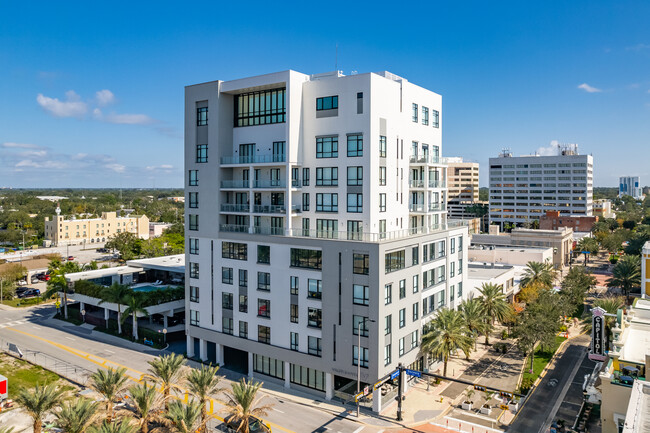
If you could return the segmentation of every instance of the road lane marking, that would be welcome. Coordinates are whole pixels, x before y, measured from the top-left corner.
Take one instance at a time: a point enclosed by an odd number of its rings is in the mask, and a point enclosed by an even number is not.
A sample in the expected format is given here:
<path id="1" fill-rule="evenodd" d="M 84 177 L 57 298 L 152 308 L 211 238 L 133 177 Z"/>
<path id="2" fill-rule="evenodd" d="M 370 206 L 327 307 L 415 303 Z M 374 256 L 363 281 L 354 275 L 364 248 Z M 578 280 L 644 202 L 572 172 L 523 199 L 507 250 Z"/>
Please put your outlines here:
<path id="1" fill-rule="evenodd" d="M 366 426 L 362 426 L 360 427 L 353 432 L 354 433 L 358 433 L 362 431 L 365 427 Z"/>
<path id="2" fill-rule="evenodd" d="M 273 410 L 278 412 L 280 413 L 284 413 L 282 414 L 286 413 L 276 408 L 273 408 Z"/>
<path id="3" fill-rule="evenodd" d="M 71 337 L 65 336 L 65 338 L 70 340 L 75 341 L 75 339 Z"/>
<path id="4" fill-rule="evenodd" d="M 110 350 L 106 349 L 105 350 L 105 351 L 110 353 L 114 354 L 116 353 Z"/>

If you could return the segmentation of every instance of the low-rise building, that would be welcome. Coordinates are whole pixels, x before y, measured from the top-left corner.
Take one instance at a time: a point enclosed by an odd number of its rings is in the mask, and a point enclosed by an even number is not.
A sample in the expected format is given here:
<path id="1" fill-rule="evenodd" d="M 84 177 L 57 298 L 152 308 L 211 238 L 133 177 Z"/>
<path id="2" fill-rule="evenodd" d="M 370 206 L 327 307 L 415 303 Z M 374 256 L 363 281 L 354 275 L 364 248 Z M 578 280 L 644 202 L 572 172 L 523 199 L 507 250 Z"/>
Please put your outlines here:
<path id="1" fill-rule="evenodd" d="M 517 274 L 516 266 L 504 265 L 484 264 L 470 263 L 467 270 L 468 274 L 467 286 L 469 290 L 468 294 L 469 298 L 480 296 L 479 289 L 485 284 L 490 284 L 501 285 L 503 289 L 503 293 L 510 302 L 514 302 L 515 296 L 520 290 L 519 282 L 520 278 Z"/>
<path id="2" fill-rule="evenodd" d="M 590 232 L 595 222 L 599 220 L 599 216 L 585 216 L 561 215 L 559 211 L 546 211 L 545 215 L 542 215 L 540 219 L 540 229 L 545 230 L 554 230 L 560 227 L 567 227 L 571 228 L 576 232 Z"/>
<path id="3" fill-rule="evenodd" d="M 44 232 L 45 246 L 53 246 L 101 243 L 106 242 L 111 236 L 124 232 L 130 232 L 142 239 L 149 239 L 149 218 L 145 215 L 118 216 L 116 212 L 103 212 L 100 218 L 90 218 L 78 219 L 74 216 L 66 216 L 60 215 L 60 208 L 57 207 L 57 214 L 51 219 L 45 216 Z"/>
<path id="4" fill-rule="evenodd" d="M 488 245 L 472 244 L 468 251 L 468 259 L 470 263 L 501 264 L 524 266 L 529 262 L 544 262 L 553 260 L 553 248 L 549 247 L 523 247 L 496 245 Z"/>
<path id="5" fill-rule="evenodd" d="M 612 204 L 610 200 L 604 199 L 597 199 L 599 200 L 594 200 L 593 205 L 593 215 L 597 216 L 601 219 L 606 219 L 615 218 L 616 216 L 615 212 L 612 209 Z"/>
<path id="6" fill-rule="evenodd" d="M 149 238 L 153 238 L 161 236 L 165 230 L 166 230 L 173 225 L 172 223 L 156 222 L 150 222 L 149 225 Z"/>

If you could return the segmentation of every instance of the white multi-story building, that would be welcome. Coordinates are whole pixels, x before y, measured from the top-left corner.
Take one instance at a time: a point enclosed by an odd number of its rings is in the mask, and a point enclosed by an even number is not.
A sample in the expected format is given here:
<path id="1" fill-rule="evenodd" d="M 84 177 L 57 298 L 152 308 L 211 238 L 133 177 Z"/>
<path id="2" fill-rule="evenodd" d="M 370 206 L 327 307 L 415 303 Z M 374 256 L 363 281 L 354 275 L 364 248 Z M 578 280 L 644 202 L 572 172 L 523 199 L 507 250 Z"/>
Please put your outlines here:
<path id="1" fill-rule="evenodd" d="M 462 299 L 466 265 L 467 227 L 447 221 L 441 157 L 441 96 L 387 72 L 344 76 L 339 73 L 308 75 L 288 71 L 230 81 L 217 81 L 185 87 L 186 238 L 187 242 L 187 354 L 211 360 L 251 375 L 284 382 L 286 387 L 311 390 L 331 399 L 335 390 L 353 391 L 360 358 L 362 383 L 370 383 L 395 369 L 399 363 L 421 368 L 432 364 L 419 350 L 423 327 L 441 307 L 455 308 Z M 357 343 L 359 325 L 361 326 L 361 349 Z"/>
<path id="2" fill-rule="evenodd" d="M 490 170 L 489 188 L 490 222 L 499 224 L 503 227 L 505 223 L 521 226 L 538 219 L 549 210 L 559 211 L 563 215 L 577 215 L 592 216 L 593 200 L 593 157 L 589 155 L 579 155 L 576 146 L 572 145 L 558 150 L 558 156 L 537 156 L 537 155 L 514 157 L 509 151 L 505 151 L 496 158 L 489 158 Z"/>
<path id="3" fill-rule="evenodd" d="M 642 188 L 640 185 L 640 176 L 627 176 L 625 177 L 619 177 L 619 192 L 618 196 L 621 197 L 624 195 L 632 196 L 634 199 L 639 200 L 643 198 Z"/>

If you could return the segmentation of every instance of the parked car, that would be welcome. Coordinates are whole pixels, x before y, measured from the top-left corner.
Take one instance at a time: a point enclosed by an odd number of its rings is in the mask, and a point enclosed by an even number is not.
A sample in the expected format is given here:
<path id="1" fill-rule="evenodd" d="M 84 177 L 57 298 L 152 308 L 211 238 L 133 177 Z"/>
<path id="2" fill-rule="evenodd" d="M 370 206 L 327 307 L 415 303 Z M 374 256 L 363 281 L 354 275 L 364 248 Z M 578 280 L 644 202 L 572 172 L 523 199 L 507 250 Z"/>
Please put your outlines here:
<path id="1" fill-rule="evenodd" d="M 30 288 L 29 289 L 25 291 L 18 295 L 16 296 L 21 299 L 26 298 L 37 297 L 41 295 L 40 289 Z"/>
<path id="2" fill-rule="evenodd" d="M 68 256 L 67 259 L 69 261 L 73 261 L 75 258 L 72 256 Z"/>
<path id="3" fill-rule="evenodd" d="M 262 420 L 256 417 L 250 415 L 249 420 L 249 433 L 271 433 L 271 429 L 269 425 L 265 424 Z M 224 419 L 224 423 L 226 426 L 234 431 L 237 431 L 238 424 L 233 420 L 234 416 L 230 415 Z"/>
<path id="4" fill-rule="evenodd" d="M 19 286 L 23 286 L 27 285 L 27 281 L 24 279 L 22 279 L 17 282 L 17 283 Z"/>
<path id="5" fill-rule="evenodd" d="M 19 295 L 23 294 L 25 291 L 33 289 L 32 288 L 22 286 L 24 287 L 17 287 L 15 291 L 16 296 L 19 297 L 20 297 Z"/>

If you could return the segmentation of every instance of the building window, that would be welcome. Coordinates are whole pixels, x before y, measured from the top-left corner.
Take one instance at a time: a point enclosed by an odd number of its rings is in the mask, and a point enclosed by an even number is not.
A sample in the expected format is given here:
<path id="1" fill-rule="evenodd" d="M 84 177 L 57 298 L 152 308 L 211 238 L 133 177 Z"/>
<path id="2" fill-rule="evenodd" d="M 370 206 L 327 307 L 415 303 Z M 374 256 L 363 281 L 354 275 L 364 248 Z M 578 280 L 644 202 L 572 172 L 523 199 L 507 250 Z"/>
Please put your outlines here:
<path id="1" fill-rule="evenodd" d="M 281 123 L 285 122 L 286 116 L 286 106 L 285 102 L 286 88 L 273 89 L 239 94 L 234 97 L 234 126 L 238 127 L 269 124 Z"/>
<path id="2" fill-rule="evenodd" d="M 311 269 L 322 270 L 322 251 L 305 249 L 291 248 L 290 255 L 290 266 L 293 267 Z"/>
<path id="3" fill-rule="evenodd" d="M 321 299 L 322 295 L 322 280 L 312 279 L 308 279 L 308 297 L 310 298 Z"/>
<path id="4" fill-rule="evenodd" d="M 223 267 L 222 268 L 222 283 L 224 284 L 228 284 L 232 285 L 233 283 L 233 268 Z"/>
<path id="5" fill-rule="evenodd" d="M 381 186 L 385 186 L 387 181 L 386 174 L 386 167 L 384 166 L 380 166 L 379 169 L 379 185 Z"/>
<path id="6" fill-rule="evenodd" d="M 198 279 L 199 277 L 199 264 L 197 263 L 190 263 L 190 278 L 193 278 Z"/>
<path id="7" fill-rule="evenodd" d="M 361 285 L 355 284 L 353 286 L 353 304 L 360 305 L 369 305 L 369 287 Z"/>
<path id="8" fill-rule="evenodd" d="M 360 366 L 364 368 L 368 368 L 368 348 L 361 347 L 361 351 Z M 359 346 L 354 345 L 356 346 L 353 346 L 353 365 L 357 367 L 359 360 Z"/>
<path id="9" fill-rule="evenodd" d="M 413 321 L 417 321 L 419 317 L 419 303 L 417 302 L 412 305 L 412 319 Z"/>
<path id="10" fill-rule="evenodd" d="M 425 125 L 425 126 L 429 124 L 429 111 L 428 107 L 424 107 L 423 105 L 422 110 L 422 124 Z"/>
<path id="11" fill-rule="evenodd" d="M 316 193 L 316 212 L 338 212 L 338 193 Z"/>
<path id="12" fill-rule="evenodd" d="M 379 220 L 379 235 L 380 239 L 384 239 L 386 236 L 386 221 L 384 218 L 383 220 Z"/>
<path id="13" fill-rule="evenodd" d="M 400 329 L 406 326 L 406 309 L 404 308 L 399 310 L 399 327 Z"/>
<path id="14" fill-rule="evenodd" d="M 400 270 L 405 268 L 405 250 L 401 250 L 392 252 L 385 254 L 385 273 L 388 273 Z"/>
<path id="15" fill-rule="evenodd" d="M 228 317 L 222 317 L 222 332 L 225 334 L 232 335 L 233 333 L 233 319 Z"/>
<path id="16" fill-rule="evenodd" d="M 190 325 L 197 326 L 199 326 L 200 318 L 200 316 L 199 311 L 194 310 L 190 310 Z"/>
<path id="17" fill-rule="evenodd" d="M 222 293 L 222 308 L 228 310 L 232 310 L 233 308 L 233 295 L 234 294 L 226 292 Z"/>
<path id="18" fill-rule="evenodd" d="M 247 284 L 248 278 L 248 271 L 244 269 L 240 269 L 239 272 L 239 287 L 246 287 L 249 285 Z"/>
<path id="19" fill-rule="evenodd" d="M 338 95 L 333 96 L 321 97 L 316 99 L 316 110 L 319 111 L 335 109 L 338 109 Z"/>
<path id="20" fill-rule="evenodd" d="M 321 338 L 310 336 L 308 338 L 308 352 L 310 355 L 321 356 L 322 352 Z"/>
<path id="21" fill-rule="evenodd" d="M 310 169 L 308 168 L 303 168 L 303 180 L 302 182 L 303 186 L 309 186 L 310 182 Z"/>
<path id="22" fill-rule="evenodd" d="M 318 238 L 323 238 L 334 239 L 338 238 L 338 220 L 328 219 L 317 219 L 317 232 L 316 234 Z"/>
<path id="23" fill-rule="evenodd" d="M 321 371 L 316 370 L 294 364 L 290 364 L 291 382 L 303 386 L 325 392 L 325 373 Z"/>
<path id="24" fill-rule="evenodd" d="M 247 295 L 239 295 L 239 312 L 247 313 L 248 309 L 248 299 Z"/>
<path id="25" fill-rule="evenodd" d="M 412 106 L 412 121 L 415 123 L 419 122 L 418 121 L 418 104 L 413 103 Z"/>
<path id="26" fill-rule="evenodd" d="M 454 299 L 455 295 L 455 286 L 453 285 L 451 285 L 449 289 L 449 300 L 451 303 Z"/>
<path id="27" fill-rule="evenodd" d="M 195 286 L 190 286 L 190 301 L 193 302 L 199 302 L 199 287 Z"/>
<path id="28" fill-rule="evenodd" d="M 338 158 L 338 136 L 327 136 L 325 137 L 316 137 L 316 158 Z"/>
<path id="29" fill-rule="evenodd" d="M 419 344 L 419 330 L 416 330 L 411 333 L 411 349 L 415 349 Z"/>
<path id="30" fill-rule="evenodd" d="M 456 250 L 455 244 L 456 240 L 455 238 L 451 238 L 450 241 L 450 254 L 454 254 Z"/>
<path id="31" fill-rule="evenodd" d="M 208 145 L 206 144 L 201 144 L 196 146 L 196 162 L 199 163 L 207 163 L 208 161 Z"/>
<path id="32" fill-rule="evenodd" d="M 406 294 L 406 280 L 404 279 L 399 281 L 399 298 L 401 299 L 405 298 Z"/>
<path id="33" fill-rule="evenodd" d="M 260 299 L 258 299 L 258 317 L 261 317 L 270 318 L 271 310 L 270 304 L 270 300 Z"/>
<path id="34" fill-rule="evenodd" d="M 347 186 L 359 186 L 363 185 L 363 167 L 359 166 L 357 167 L 347 167 Z"/>
<path id="35" fill-rule="evenodd" d="M 391 344 L 389 344 L 385 346 L 384 351 L 384 362 L 385 366 L 389 365 L 391 362 Z"/>
<path id="36" fill-rule="evenodd" d="M 321 328 L 322 326 L 322 311 L 321 309 L 309 307 L 308 310 L 308 326 L 317 328 Z"/>
<path id="37" fill-rule="evenodd" d="M 198 208 L 199 201 L 198 200 L 198 192 L 190 192 L 189 195 L 189 208 Z"/>
<path id="38" fill-rule="evenodd" d="M 432 126 L 436 128 L 439 128 L 439 112 L 436 110 L 432 110 Z"/>
<path id="39" fill-rule="evenodd" d="M 264 272 L 258 272 L 257 274 L 257 278 L 258 282 L 257 287 L 258 290 L 270 291 L 270 273 Z"/>
<path id="40" fill-rule="evenodd" d="M 363 213 L 363 194 L 359 193 L 354 193 L 352 194 L 347 194 L 347 213 Z"/>
<path id="41" fill-rule="evenodd" d="M 271 331 L 270 327 L 259 325 L 258 326 L 258 341 L 262 343 L 269 344 L 270 344 L 271 340 Z"/>
<path id="42" fill-rule="evenodd" d="M 462 298 L 463 293 L 462 282 L 460 282 L 458 283 L 457 296 L 458 298 Z"/>
<path id="43" fill-rule="evenodd" d="M 338 186 L 338 167 L 317 167 L 316 170 L 316 186 Z"/>
<path id="44" fill-rule="evenodd" d="M 464 260 L 460 259 L 458 261 L 458 273 L 459 275 L 462 274 L 463 270 L 463 261 Z"/>
<path id="45" fill-rule="evenodd" d="M 305 211 L 309 211 L 310 205 L 310 197 L 309 193 L 303 193 L 302 196 L 302 210 Z"/>
<path id="46" fill-rule="evenodd" d="M 284 379 L 284 362 L 273 358 L 267 357 L 262 355 L 254 354 L 253 357 L 253 371 L 262 374 L 280 379 Z"/>
<path id="47" fill-rule="evenodd" d="M 291 323 L 298 323 L 299 321 L 299 308 L 297 304 L 290 304 L 290 319 Z"/>
<path id="48" fill-rule="evenodd" d="M 359 328 L 361 331 L 361 336 L 368 337 L 369 332 L 368 327 L 368 317 L 357 315 L 353 315 L 353 335 L 359 335 Z"/>
<path id="49" fill-rule="evenodd" d="M 384 290 L 384 302 L 386 306 L 392 302 L 392 284 L 386 284 Z"/>
<path id="50" fill-rule="evenodd" d="M 291 276 L 290 279 L 290 294 L 293 295 L 298 295 L 299 293 L 299 277 L 295 276 Z"/>
<path id="51" fill-rule="evenodd" d="M 239 321 L 239 337 L 244 338 L 248 338 L 248 323 L 244 321 Z"/>
<path id="52" fill-rule="evenodd" d="M 270 264 L 270 246 L 262 245 L 258 245 L 257 248 L 257 263 L 260 264 Z"/>
<path id="53" fill-rule="evenodd" d="M 398 352 L 399 350 L 399 356 L 403 356 L 405 352 L 404 343 L 404 338 L 400 338 L 399 341 Z"/>
<path id="54" fill-rule="evenodd" d="M 197 108 L 197 126 L 203 126 L 207 125 L 208 117 L 208 107 L 199 107 L 201 108 Z"/>
<path id="55" fill-rule="evenodd" d="M 379 157 L 381 157 L 386 158 L 387 146 L 386 136 L 380 136 L 379 145 Z"/>
<path id="56" fill-rule="evenodd" d="M 369 254 L 355 253 L 353 255 L 353 273 L 356 274 L 369 275 Z"/>
<path id="57" fill-rule="evenodd" d="M 379 212 L 386 212 L 386 194 L 384 193 L 380 193 L 379 196 Z"/>
<path id="58" fill-rule="evenodd" d="M 195 215 L 191 214 L 189 216 L 189 230 L 194 231 L 198 231 L 199 225 L 199 215 Z"/>
<path id="59" fill-rule="evenodd" d="M 362 240 L 363 236 L 363 222 L 361 221 L 347 220 L 347 240 Z"/>
<path id="60" fill-rule="evenodd" d="M 242 243 L 228 242 L 224 241 L 222 244 L 222 258 L 225 258 L 239 260 L 247 260 L 247 244 Z"/>
<path id="61" fill-rule="evenodd" d="M 195 238 L 190 238 L 189 240 L 190 254 L 199 254 L 199 239 Z"/>
<path id="62" fill-rule="evenodd" d="M 385 316 L 385 330 L 384 328 L 385 335 L 388 335 L 392 333 L 392 315 L 388 314 L 390 315 Z"/>
<path id="63" fill-rule="evenodd" d="M 189 170 L 189 174 L 188 179 L 189 186 L 198 186 L 198 170 Z"/>
<path id="64" fill-rule="evenodd" d="M 450 262 L 450 270 L 449 274 L 450 278 L 453 278 L 455 275 L 455 262 L 451 261 L 453 262 Z"/>
<path id="65" fill-rule="evenodd" d="M 347 157 L 359 157 L 363 156 L 363 136 L 360 134 L 347 135 Z"/>
<path id="66" fill-rule="evenodd" d="M 299 334 L 295 332 L 290 332 L 290 349 L 295 351 L 299 351 Z"/>
<path id="67" fill-rule="evenodd" d="M 417 275 L 413 275 L 413 293 L 417 293 L 419 289 L 419 275 L 415 274 Z"/>

